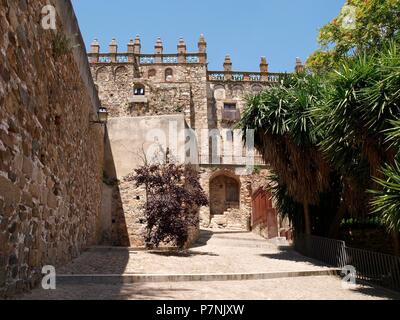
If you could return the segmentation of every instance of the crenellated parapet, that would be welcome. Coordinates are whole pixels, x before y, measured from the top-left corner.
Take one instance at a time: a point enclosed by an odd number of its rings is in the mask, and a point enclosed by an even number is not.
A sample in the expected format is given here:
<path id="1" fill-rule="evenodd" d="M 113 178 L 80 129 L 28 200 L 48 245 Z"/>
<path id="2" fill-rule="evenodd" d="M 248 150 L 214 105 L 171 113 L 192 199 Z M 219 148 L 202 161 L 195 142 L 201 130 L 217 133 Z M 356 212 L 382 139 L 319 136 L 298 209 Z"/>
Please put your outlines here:
<path id="1" fill-rule="evenodd" d="M 148 54 L 141 53 L 141 43 L 140 38 L 138 35 L 135 40 L 131 39 L 127 45 L 127 51 L 119 52 L 117 42 L 114 38 L 109 45 L 109 51 L 106 53 L 101 53 L 99 43 L 97 39 L 94 40 L 91 45 L 91 51 L 88 55 L 90 63 L 95 64 L 108 64 L 117 63 L 122 64 L 135 62 L 141 65 L 162 64 L 207 64 L 207 56 L 206 49 L 207 45 L 203 35 L 201 35 L 198 44 L 198 52 L 187 52 L 186 44 L 183 38 L 180 38 L 177 48 L 177 53 L 164 53 L 164 48 L 161 38 L 157 39 L 154 49 L 154 53 Z"/>
<path id="2" fill-rule="evenodd" d="M 134 64 L 139 67 L 151 66 L 184 65 L 202 65 L 207 67 L 207 45 L 203 33 L 198 40 L 198 47 L 196 52 L 188 52 L 184 38 L 180 38 L 177 47 L 177 53 L 165 53 L 162 39 L 158 38 L 155 44 L 153 53 L 141 53 L 141 41 L 138 35 L 135 39 L 131 39 L 127 45 L 127 51 L 121 52 L 118 51 L 118 43 L 114 38 L 109 45 L 109 49 L 107 53 L 101 53 L 99 44 L 96 38 L 91 45 L 91 52 L 88 54 L 90 63 L 94 65 Z M 234 71 L 233 64 L 230 55 L 226 55 L 223 66 L 223 70 L 217 71 L 207 71 L 207 80 L 211 82 L 257 82 L 266 84 L 271 83 L 278 83 L 287 73 L 270 72 L 268 63 L 266 57 L 261 57 L 259 68 L 258 72 L 240 71 Z M 296 62 L 294 72 L 300 72 L 304 71 L 304 66 L 299 58 L 296 58 Z"/>
<path id="3" fill-rule="evenodd" d="M 258 82 L 267 84 L 268 83 L 276 83 L 280 82 L 287 73 L 283 73 L 269 72 L 269 65 L 267 61 L 266 57 L 261 57 L 260 67 L 259 72 L 238 71 L 234 71 L 232 61 L 230 55 L 226 55 L 223 66 L 223 70 L 219 71 L 207 71 L 208 81 L 217 83 L 220 82 Z M 300 72 L 304 71 L 304 66 L 299 58 L 296 58 L 296 63 L 294 68 L 295 72 Z"/>

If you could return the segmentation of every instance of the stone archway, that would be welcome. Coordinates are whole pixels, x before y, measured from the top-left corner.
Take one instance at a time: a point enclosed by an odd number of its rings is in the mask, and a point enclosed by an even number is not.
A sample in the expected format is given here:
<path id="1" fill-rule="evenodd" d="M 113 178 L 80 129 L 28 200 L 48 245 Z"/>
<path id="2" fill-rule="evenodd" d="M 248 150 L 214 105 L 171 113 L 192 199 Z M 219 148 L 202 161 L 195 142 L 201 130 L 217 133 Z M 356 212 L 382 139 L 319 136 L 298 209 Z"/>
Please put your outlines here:
<path id="1" fill-rule="evenodd" d="M 240 180 L 236 177 L 235 177 L 222 173 L 210 178 L 209 189 L 210 201 L 210 212 L 211 216 L 222 215 L 229 209 L 240 209 Z"/>

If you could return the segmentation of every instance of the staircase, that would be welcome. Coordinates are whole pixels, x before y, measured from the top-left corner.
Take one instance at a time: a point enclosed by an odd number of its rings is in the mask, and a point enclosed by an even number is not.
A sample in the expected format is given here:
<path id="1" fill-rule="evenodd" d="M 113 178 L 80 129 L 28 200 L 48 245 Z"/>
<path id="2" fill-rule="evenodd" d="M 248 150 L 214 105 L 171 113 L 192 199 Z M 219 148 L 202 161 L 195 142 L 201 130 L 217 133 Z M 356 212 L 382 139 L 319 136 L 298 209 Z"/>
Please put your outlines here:
<path id="1" fill-rule="evenodd" d="M 235 231 L 240 231 L 247 230 L 245 226 L 239 223 L 232 223 L 232 220 L 236 221 L 240 219 L 232 219 L 232 216 L 238 214 L 238 209 L 231 209 L 231 208 L 227 210 L 221 215 L 216 215 L 212 216 L 210 224 L 210 228 L 213 229 L 227 229 Z"/>

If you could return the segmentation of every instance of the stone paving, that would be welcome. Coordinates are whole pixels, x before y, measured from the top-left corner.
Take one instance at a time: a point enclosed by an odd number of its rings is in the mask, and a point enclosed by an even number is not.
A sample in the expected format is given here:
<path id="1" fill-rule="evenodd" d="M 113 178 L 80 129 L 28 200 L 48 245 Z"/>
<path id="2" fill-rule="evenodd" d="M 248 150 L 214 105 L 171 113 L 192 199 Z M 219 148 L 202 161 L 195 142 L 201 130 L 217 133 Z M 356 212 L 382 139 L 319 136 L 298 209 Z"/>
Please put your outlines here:
<path id="1" fill-rule="evenodd" d="M 218 231 L 212 232 L 203 229 L 201 238 L 196 246 L 190 250 L 182 252 L 157 252 L 133 251 L 126 249 L 94 249 L 85 253 L 72 263 L 58 270 L 58 274 L 118 274 L 122 273 L 167 274 L 226 273 L 247 273 L 289 271 L 302 271 L 328 269 L 324 266 L 317 265 L 315 261 L 310 260 L 291 250 L 280 250 L 275 245 L 252 233 Z"/>
<path id="2" fill-rule="evenodd" d="M 328 267 L 306 258 L 288 249 L 279 249 L 273 244 L 251 233 L 231 232 L 212 232 L 204 230 L 198 245 L 190 250 L 181 253 L 167 252 L 152 253 L 125 249 L 115 249 L 95 248 L 87 252 L 66 267 L 58 270 L 58 274 L 181 274 L 206 273 L 241 273 L 291 271 L 315 271 L 328 269 Z M 399 295 L 390 291 L 360 284 L 353 290 L 343 290 L 340 278 L 333 276 L 311 276 L 309 277 L 287 278 L 265 280 L 192 282 L 159 282 L 124 284 L 60 284 L 55 291 L 46 291 L 38 289 L 20 298 L 36 300 L 59 299 L 140 299 L 217 299 L 238 299 L 253 300 L 286 299 L 290 300 L 313 299 L 361 300 L 366 299 L 400 299 Z"/>
<path id="3" fill-rule="evenodd" d="M 240 281 L 194 282 L 162 283 L 140 283 L 128 285 L 95 285 L 91 284 L 81 285 L 59 285 L 55 291 L 34 290 L 33 294 L 28 294 L 21 298 L 27 300 L 376 300 L 399 299 L 398 295 L 389 291 L 368 286 L 358 285 L 354 290 L 342 289 L 340 279 L 336 277 L 326 276 L 290 278 L 264 280 Z"/>

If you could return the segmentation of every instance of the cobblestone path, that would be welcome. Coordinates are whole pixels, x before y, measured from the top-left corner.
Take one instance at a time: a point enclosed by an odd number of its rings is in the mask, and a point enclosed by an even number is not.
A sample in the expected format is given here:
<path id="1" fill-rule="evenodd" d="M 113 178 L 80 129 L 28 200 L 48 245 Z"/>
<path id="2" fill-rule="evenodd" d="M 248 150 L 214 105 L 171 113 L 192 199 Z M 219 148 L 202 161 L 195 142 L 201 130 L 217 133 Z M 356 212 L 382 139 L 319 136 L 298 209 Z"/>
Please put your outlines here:
<path id="1" fill-rule="evenodd" d="M 251 233 L 203 230 L 198 244 L 190 250 L 181 253 L 167 252 L 148 252 L 123 249 L 93 248 L 68 265 L 58 270 L 58 274 L 193 274 L 224 273 L 256 273 L 289 271 L 315 271 L 328 269 L 328 267 L 306 258 L 289 249 L 279 249 L 273 244 Z M 398 295 L 383 289 L 360 285 L 352 290 L 342 289 L 341 280 L 334 276 L 313 276 L 309 277 L 287 278 L 265 280 L 178 282 L 120 284 L 69 284 L 59 285 L 55 291 L 34 290 L 31 294 L 23 295 L 20 299 L 251 299 L 333 299 L 344 300 L 377 299 L 399 299 Z"/>

